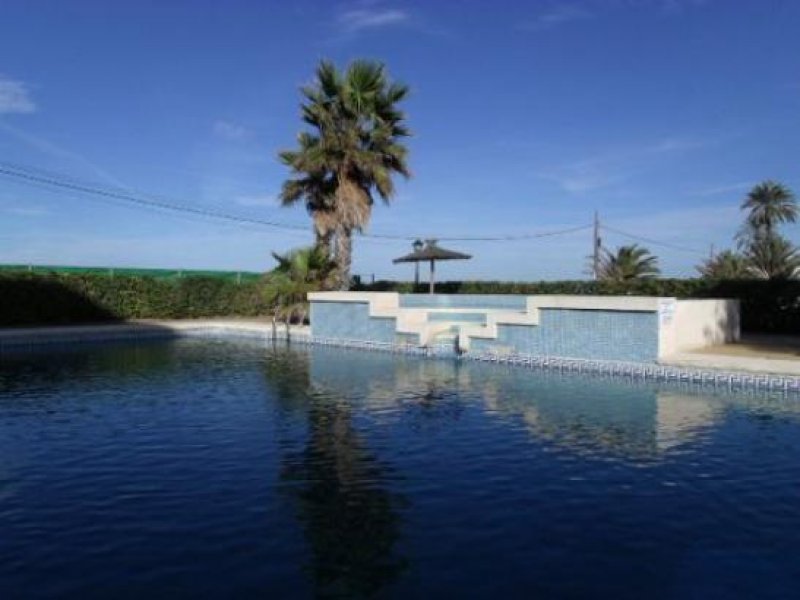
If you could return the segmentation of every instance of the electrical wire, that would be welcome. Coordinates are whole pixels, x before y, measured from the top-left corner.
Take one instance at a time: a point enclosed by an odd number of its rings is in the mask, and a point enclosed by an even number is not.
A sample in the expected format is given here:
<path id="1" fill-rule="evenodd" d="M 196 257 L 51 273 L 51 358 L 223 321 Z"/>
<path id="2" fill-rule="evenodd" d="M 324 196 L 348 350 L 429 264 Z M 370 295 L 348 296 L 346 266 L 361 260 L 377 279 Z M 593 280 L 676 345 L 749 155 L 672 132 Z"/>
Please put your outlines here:
<path id="1" fill-rule="evenodd" d="M 59 174 L 53 174 L 0 161 L 0 176 L 9 177 L 30 185 L 53 187 L 90 195 L 108 200 L 118 201 L 153 209 L 158 209 L 204 217 L 230 221 L 242 224 L 263 226 L 294 231 L 308 231 L 308 226 L 242 216 L 226 212 L 222 210 L 205 208 L 149 197 L 125 190 L 102 187 L 95 183 L 87 183 Z M 590 229 L 592 225 L 587 224 L 558 230 L 534 233 L 513 234 L 490 236 L 477 236 L 465 235 L 436 237 L 442 241 L 483 242 L 500 242 L 537 239 L 562 235 Z M 361 238 L 403 241 L 415 241 L 418 236 L 377 233 L 363 233 Z"/>
<path id="2" fill-rule="evenodd" d="M 629 233 L 616 228 L 601 224 L 600 229 L 617 234 L 630 239 L 675 250 L 703 256 L 704 256 L 708 253 L 693 248 L 690 248 L 638 235 Z"/>

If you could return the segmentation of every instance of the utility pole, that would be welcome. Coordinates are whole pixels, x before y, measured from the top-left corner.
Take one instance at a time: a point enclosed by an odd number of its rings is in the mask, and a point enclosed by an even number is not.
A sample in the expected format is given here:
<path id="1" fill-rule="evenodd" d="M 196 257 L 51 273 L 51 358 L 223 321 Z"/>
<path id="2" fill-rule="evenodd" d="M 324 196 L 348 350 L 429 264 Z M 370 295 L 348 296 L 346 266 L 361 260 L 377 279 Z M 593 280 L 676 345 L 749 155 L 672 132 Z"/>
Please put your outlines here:
<path id="1" fill-rule="evenodd" d="M 601 239 L 599 234 L 600 224 L 598 211 L 595 211 L 594 215 L 593 230 L 593 238 L 592 269 L 594 280 L 599 280 L 599 262 L 600 258 L 599 254 L 601 246 Z"/>
<path id="2" fill-rule="evenodd" d="M 711 243 L 710 246 L 709 259 L 712 260 L 714 259 L 715 251 L 715 247 L 713 243 Z"/>

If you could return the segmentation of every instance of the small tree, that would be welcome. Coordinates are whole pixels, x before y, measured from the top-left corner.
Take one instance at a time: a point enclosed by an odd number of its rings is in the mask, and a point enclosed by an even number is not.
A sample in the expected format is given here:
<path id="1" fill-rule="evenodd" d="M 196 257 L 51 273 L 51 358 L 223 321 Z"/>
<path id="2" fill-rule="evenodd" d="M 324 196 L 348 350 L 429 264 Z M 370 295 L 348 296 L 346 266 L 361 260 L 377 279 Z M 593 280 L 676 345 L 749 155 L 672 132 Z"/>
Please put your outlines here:
<path id="1" fill-rule="evenodd" d="M 781 236 L 774 233 L 770 235 L 759 235 L 751 239 L 745 250 L 748 263 L 756 275 L 761 278 L 773 280 L 784 279 L 790 279 L 796 277 L 800 268 L 800 256 L 797 249 L 788 240 Z"/>
<path id="2" fill-rule="evenodd" d="M 703 279 L 720 281 L 723 280 L 739 280 L 752 278 L 753 274 L 749 263 L 746 257 L 736 252 L 729 250 L 725 250 L 706 260 L 697 267 L 697 270 Z"/>
<path id="3" fill-rule="evenodd" d="M 296 318 L 301 324 L 305 319 L 308 309 L 307 295 L 311 292 L 330 288 L 335 278 L 335 265 L 329 258 L 326 250 L 321 245 L 293 250 L 283 255 L 272 253 L 278 264 L 265 278 L 264 294 L 266 302 L 272 308 L 273 338 L 276 332 L 276 323 L 281 320 L 285 323 L 288 337 L 290 323 Z"/>
<path id="4" fill-rule="evenodd" d="M 604 250 L 600 260 L 599 279 L 604 281 L 621 282 L 655 278 L 660 274 L 657 257 L 651 254 L 649 250 L 634 244 L 620 247 L 614 252 Z"/>

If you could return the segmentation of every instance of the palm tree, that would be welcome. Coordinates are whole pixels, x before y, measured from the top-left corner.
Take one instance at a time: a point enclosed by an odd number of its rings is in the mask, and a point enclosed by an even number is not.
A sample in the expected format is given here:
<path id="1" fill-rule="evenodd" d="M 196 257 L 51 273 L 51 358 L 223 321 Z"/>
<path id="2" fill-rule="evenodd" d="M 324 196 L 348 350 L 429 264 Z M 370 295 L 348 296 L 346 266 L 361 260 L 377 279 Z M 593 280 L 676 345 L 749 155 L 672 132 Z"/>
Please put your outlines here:
<path id="1" fill-rule="evenodd" d="M 620 247 L 613 253 L 608 250 L 604 250 L 600 262 L 599 279 L 604 281 L 623 282 L 641 279 L 649 279 L 657 277 L 660 273 L 657 257 L 651 254 L 646 248 L 634 244 Z"/>
<path id="2" fill-rule="evenodd" d="M 360 60 L 350 64 L 343 74 L 330 62 L 322 61 L 317 69 L 314 83 L 301 89 L 305 102 L 301 105 L 303 120 L 312 128 L 312 132 L 302 132 L 298 138 L 298 150 L 280 152 L 280 160 L 291 169 L 292 178 L 284 184 L 281 199 L 286 206 L 303 200 L 314 218 L 317 231 L 329 232 L 333 225 L 333 255 L 337 265 L 338 288 L 345 289 L 349 286 L 353 231 L 362 231 L 369 222 L 375 193 L 387 203 L 394 194 L 393 175 L 411 176 L 407 164 L 407 149 L 400 141 L 411 134 L 404 125 L 405 114 L 396 107 L 408 94 L 408 86 L 391 82 L 382 63 Z"/>
<path id="3" fill-rule="evenodd" d="M 334 209 L 335 191 L 335 183 L 332 177 L 326 176 L 324 172 L 316 172 L 285 181 L 279 198 L 284 206 L 289 206 L 304 200 L 306 208 L 312 219 L 314 231 L 316 239 L 315 246 L 324 248 L 329 257 L 333 252 L 333 239 L 336 228 L 336 217 Z M 308 141 L 302 135 L 299 140 L 301 147 Z"/>
<path id="4" fill-rule="evenodd" d="M 753 187 L 741 204 L 742 210 L 748 211 L 745 226 L 746 231 L 763 233 L 767 237 L 771 236 L 779 224 L 795 222 L 798 216 L 798 207 L 794 195 L 789 188 L 778 182 L 767 180 Z M 744 236 L 749 237 L 745 231 Z"/>
<path id="5" fill-rule="evenodd" d="M 335 267 L 329 258 L 325 249 L 319 246 L 296 249 L 282 255 L 272 253 L 278 264 L 265 278 L 264 292 L 267 303 L 273 310 L 273 337 L 277 321 L 281 320 L 285 322 L 288 337 L 290 323 L 295 318 L 303 323 L 307 312 L 307 293 L 330 288 Z"/>
<path id="6" fill-rule="evenodd" d="M 790 279 L 796 277 L 800 268 L 800 256 L 797 249 L 785 238 L 776 234 L 755 236 L 747 246 L 746 255 L 748 261 L 756 275 L 762 278 L 771 280 L 782 279 Z"/>
<path id="7" fill-rule="evenodd" d="M 736 252 L 729 250 L 725 250 L 706 260 L 700 265 L 696 267 L 702 278 L 710 280 L 739 280 L 752 278 L 752 272 L 748 261 L 746 257 Z"/>

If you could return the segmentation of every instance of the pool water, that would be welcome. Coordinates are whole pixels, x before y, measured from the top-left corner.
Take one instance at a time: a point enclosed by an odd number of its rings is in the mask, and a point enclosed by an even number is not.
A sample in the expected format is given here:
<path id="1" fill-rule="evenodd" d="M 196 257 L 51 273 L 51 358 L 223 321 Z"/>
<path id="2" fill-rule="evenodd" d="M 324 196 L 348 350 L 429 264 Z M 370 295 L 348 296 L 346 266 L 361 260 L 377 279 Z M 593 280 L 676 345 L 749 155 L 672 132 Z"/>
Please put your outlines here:
<path id="1" fill-rule="evenodd" d="M 0 598 L 74 598 L 335 597 L 796 598 L 800 593 L 800 399 L 755 394 L 721 395 L 688 387 L 542 372 L 466 361 L 435 360 L 330 348 L 189 339 L 167 342 L 88 345 L 0 355 Z"/>

